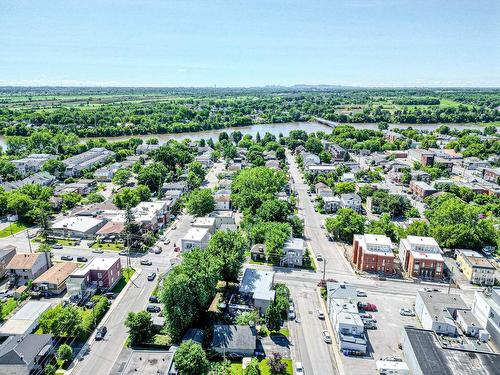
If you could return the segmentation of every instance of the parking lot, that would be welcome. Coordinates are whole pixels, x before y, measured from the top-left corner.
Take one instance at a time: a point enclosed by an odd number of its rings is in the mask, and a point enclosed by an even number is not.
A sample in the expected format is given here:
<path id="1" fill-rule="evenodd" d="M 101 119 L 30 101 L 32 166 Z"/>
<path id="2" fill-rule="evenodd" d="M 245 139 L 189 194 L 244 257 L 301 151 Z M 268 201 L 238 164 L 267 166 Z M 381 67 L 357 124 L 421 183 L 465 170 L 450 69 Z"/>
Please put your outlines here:
<path id="1" fill-rule="evenodd" d="M 412 309 L 416 298 L 412 297 L 383 293 L 369 292 L 367 296 L 359 298 L 360 301 L 373 303 L 378 307 L 378 312 L 369 312 L 377 321 L 377 329 L 373 329 L 367 330 L 369 344 L 370 358 L 366 357 L 347 357 L 342 354 L 342 360 L 344 363 L 344 368 L 348 374 L 353 374 L 357 375 L 362 374 L 375 373 L 376 369 L 376 361 L 382 357 L 393 356 L 401 356 L 401 352 L 398 348 L 402 331 L 402 327 L 406 325 L 421 326 L 417 317 L 401 316 L 399 312 L 400 308 L 405 308 Z"/>

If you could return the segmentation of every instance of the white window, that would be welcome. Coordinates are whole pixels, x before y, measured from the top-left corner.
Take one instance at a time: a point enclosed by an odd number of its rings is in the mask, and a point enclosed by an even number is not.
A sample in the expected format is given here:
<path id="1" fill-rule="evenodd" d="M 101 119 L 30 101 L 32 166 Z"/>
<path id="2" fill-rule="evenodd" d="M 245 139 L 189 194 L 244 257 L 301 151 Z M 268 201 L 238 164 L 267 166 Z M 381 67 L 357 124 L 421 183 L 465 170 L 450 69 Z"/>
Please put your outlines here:
<path id="1" fill-rule="evenodd" d="M 102 274 L 100 271 L 98 274 L 98 279 L 102 279 Z"/>
<path id="2" fill-rule="evenodd" d="M 436 272 L 441 272 L 441 268 L 442 266 L 440 263 L 436 265 Z"/>

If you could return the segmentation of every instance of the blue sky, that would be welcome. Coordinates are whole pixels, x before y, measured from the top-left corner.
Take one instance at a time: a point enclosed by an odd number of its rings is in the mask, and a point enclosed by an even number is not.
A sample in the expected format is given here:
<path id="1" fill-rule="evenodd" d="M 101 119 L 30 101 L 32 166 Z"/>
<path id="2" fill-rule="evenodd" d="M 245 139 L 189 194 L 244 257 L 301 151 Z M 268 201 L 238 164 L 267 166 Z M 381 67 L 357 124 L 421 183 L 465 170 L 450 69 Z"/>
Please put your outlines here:
<path id="1" fill-rule="evenodd" d="M 120 0 L 63 0 L 1 0 L 0 5 L 0 85 L 209 86 L 251 86 L 307 84 L 327 84 L 380 86 L 500 86 L 500 0 L 272 0 L 144 0 L 140 1 Z"/>

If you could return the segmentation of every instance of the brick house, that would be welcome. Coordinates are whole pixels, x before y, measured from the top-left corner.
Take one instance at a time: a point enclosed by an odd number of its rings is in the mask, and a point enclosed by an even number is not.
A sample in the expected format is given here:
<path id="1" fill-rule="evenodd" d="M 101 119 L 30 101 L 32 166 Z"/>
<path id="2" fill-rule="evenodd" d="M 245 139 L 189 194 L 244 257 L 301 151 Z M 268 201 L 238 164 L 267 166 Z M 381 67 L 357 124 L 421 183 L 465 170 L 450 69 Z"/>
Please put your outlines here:
<path id="1" fill-rule="evenodd" d="M 372 272 L 388 274 L 394 273 L 394 255 L 392 251 L 392 243 L 389 237 L 383 235 L 366 234 L 362 235 L 355 235 L 353 242 L 353 256 L 352 260 L 355 265 L 357 270 L 368 272 Z"/>
<path id="2" fill-rule="evenodd" d="M 399 255 L 402 267 L 407 272 L 410 277 L 432 279 L 440 279 L 443 277 L 444 267 L 444 260 L 442 256 L 442 251 L 434 238 L 430 237 L 408 236 L 408 237 L 400 241 L 399 251 Z"/>

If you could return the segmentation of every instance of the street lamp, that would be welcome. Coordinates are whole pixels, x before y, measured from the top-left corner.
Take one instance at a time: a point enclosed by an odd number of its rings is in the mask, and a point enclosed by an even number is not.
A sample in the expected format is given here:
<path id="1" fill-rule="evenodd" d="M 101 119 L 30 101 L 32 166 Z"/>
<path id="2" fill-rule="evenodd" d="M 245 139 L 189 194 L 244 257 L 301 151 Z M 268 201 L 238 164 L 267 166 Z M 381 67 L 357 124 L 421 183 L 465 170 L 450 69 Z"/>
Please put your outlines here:
<path id="1" fill-rule="evenodd" d="M 324 267 L 323 272 L 323 281 L 325 281 L 326 271 L 326 265 L 327 261 L 326 258 L 323 258 Z"/>

